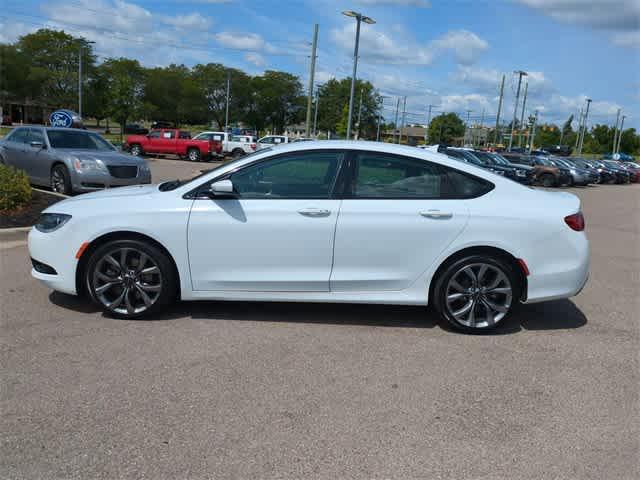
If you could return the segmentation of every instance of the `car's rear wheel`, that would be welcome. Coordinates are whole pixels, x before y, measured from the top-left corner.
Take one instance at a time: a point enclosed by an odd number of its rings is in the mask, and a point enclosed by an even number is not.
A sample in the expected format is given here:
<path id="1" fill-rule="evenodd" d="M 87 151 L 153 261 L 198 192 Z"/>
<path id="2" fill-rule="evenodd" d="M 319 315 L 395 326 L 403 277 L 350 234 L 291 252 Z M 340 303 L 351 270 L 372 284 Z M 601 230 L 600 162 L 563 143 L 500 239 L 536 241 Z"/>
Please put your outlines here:
<path id="1" fill-rule="evenodd" d="M 70 195 L 72 192 L 72 187 L 69 173 L 67 169 L 64 165 L 59 164 L 54 166 L 51 172 L 50 179 L 50 184 L 51 188 L 54 192 L 66 195 Z"/>
<path id="2" fill-rule="evenodd" d="M 235 160 L 236 159 L 244 155 L 246 153 L 241 148 L 237 148 L 232 151 L 232 156 Z"/>
<path id="3" fill-rule="evenodd" d="M 458 260 L 447 266 L 436 281 L 436 285 L 434 289 L 434 306 L 441 316 L 445 320 L 455 328 L 466 332 L 477 333 L 494 329 L 508 316 L 519 296 L 519 287 L 517 277 L 510 265 L 502 258 L 479 255 L 472 255 Z"/>
<path id="4" fill-rule="evenodd" d="M 190 161 L 195 162 L 199 162 L 201 159 L 201 153 L 199 149 L 194 148 L 190 148 L 187 152 L 187 157 Z"/>
<path id="5" fill-rule="evenodd" d="M 143 151 L 141 146 L 137 144 L 135 144 L 130 147 L 130 151 L 131 155 L 135 156 L 139 156 L 143 155 Z"/>
<path id="6" fill-rule="evenodd" d="M 93 301 L 110 314 L 122 318 L 136 318 L 154 313 L 174 300 L 177 289 L 177 279 L 172 262 L 164 252 L 154 245 L 137 240 L 115 240 L 102 245 L 92 253 L 85 270 L 85 285 Z"/>

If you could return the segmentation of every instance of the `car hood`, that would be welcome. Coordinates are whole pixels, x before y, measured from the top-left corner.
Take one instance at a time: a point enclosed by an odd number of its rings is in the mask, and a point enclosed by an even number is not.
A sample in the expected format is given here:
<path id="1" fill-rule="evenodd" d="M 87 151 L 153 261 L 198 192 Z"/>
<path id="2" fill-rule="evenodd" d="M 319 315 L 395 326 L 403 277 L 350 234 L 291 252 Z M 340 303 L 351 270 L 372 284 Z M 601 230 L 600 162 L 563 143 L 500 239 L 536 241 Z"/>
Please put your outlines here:
<path id="1" fill-rule="evenodd" d="M 115 151 L 99 151 L 66 149 L 56 149 L 56 152 L 83 160 L 100 160 L 107 165 L 139 165 L 145 162 L 143 159 Z"/>
<path id="2" fill-rule="evenodd" d="M 88 200 L 123 197 L 132 197 L 153 194 L 158 192 L 158 185 L 135 185 L 131 186 L 112 188 L 89 193 L 81 194 L 67 199 L 54 205 L 75 202 L 80 202 Z"/>

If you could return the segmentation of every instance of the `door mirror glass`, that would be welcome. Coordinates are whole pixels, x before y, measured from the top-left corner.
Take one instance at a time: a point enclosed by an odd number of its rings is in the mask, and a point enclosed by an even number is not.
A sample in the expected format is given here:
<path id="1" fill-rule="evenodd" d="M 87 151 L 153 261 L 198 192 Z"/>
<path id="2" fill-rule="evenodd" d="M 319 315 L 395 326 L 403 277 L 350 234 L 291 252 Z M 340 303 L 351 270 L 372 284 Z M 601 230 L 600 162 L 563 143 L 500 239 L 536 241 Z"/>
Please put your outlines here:
<path id="1" fill-rule="evenodd" d="M 227 179 L 228 180 L 222 180 L 215 182 L 211 184 L 210 189 L 211 193 L 218 196 L 223 195 L 230 195 L 234 193 L 234 189 L 232 181 Z"/>

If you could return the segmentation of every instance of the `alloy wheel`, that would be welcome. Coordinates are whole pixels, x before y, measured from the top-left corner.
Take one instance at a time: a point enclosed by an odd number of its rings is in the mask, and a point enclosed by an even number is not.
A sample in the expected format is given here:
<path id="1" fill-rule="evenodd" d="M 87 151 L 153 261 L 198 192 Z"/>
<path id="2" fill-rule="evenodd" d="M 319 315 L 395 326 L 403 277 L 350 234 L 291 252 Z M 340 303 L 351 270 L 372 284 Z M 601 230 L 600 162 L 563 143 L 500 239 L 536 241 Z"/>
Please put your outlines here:
<path id="1" fill-rule="evenodd" d="M 512 286 L 508 277 L 501 269 L 494 265 L 485 263 L 473 263 L 463 267 L 450 278 L 446 288 L 446 308 L 459 324 L 472 328 L 481 328 L 490 327 L 503 319 L 511 307 L 513 294 Z"/>
<path id="2" fill-rule="evenodd" d="M 53 170 L 51 177 L 51 187 L 54 192 L 59 193 L 66 193 L 66 188 L 65 179 L 63 173 L 57 168 Z"/>
<path id="3" fill-rule="evenodd" d="M 190 150 L 188 154 L 188 157 L 190 161 L 197 161 L 199 156 L 197 151 L 195 150 Z"/>
<path id="4" fill-rule="evenodd" d="M 144 312 L 154 305 L 159 298 L 162 290 L 162 275 L 160 269 L 156 263 L 149 255 L 138 249 L 121 247 L 110 251 L 100 258 L 96 264 L 93 273 L 92 289 L 96 299 L 106 308 L 121 315 L 136 315 Z"/>

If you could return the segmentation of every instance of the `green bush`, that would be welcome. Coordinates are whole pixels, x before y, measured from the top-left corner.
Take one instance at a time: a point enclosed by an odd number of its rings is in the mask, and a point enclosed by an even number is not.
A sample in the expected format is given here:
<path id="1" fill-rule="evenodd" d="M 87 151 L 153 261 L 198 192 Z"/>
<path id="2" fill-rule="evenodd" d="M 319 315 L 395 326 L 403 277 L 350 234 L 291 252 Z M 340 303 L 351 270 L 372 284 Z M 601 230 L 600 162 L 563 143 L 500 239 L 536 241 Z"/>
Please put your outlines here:
<path id="1" fill-rule="evenodd" d="M 32 192 L 27 174 L 23 171 L 10 166 L 0 164 L 0 211 L 7 211 L 14 210 L 26 204 L 31 200 Z"/>

